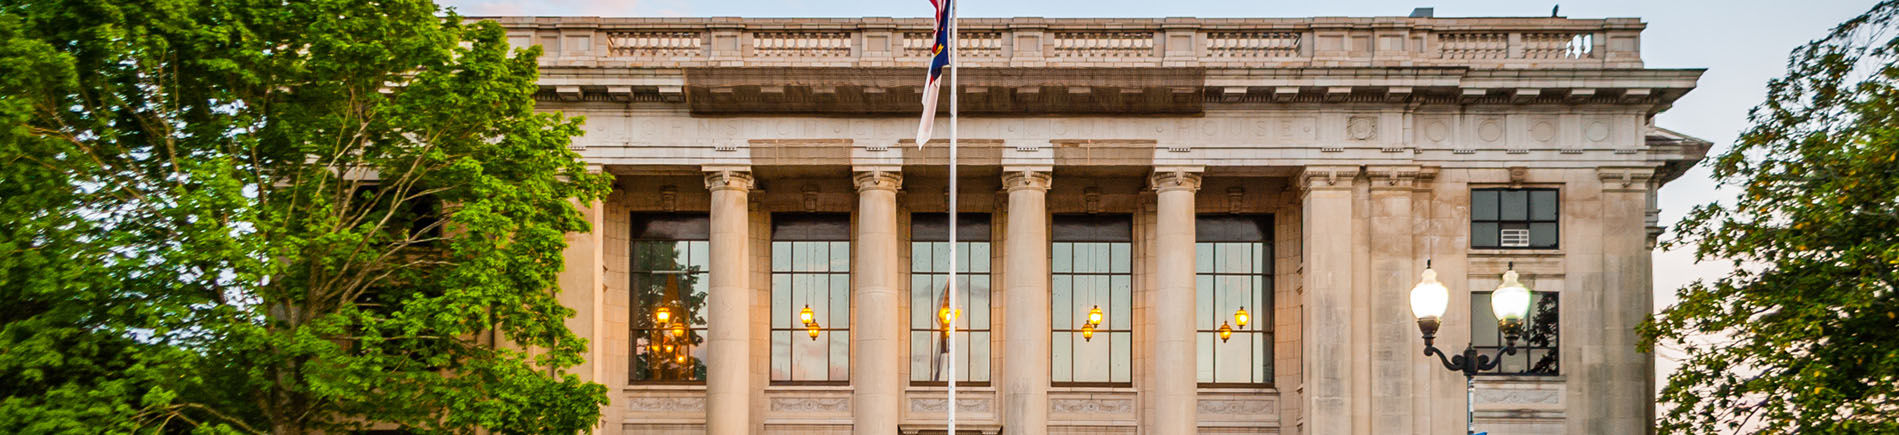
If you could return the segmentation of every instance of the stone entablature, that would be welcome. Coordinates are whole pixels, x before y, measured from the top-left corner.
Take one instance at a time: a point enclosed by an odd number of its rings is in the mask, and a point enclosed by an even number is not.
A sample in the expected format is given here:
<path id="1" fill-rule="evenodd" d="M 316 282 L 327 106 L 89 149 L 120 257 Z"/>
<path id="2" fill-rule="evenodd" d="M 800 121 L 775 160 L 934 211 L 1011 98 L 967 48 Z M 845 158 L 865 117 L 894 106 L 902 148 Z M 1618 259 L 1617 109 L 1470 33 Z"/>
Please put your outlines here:
<path id="1" fill-rule="evenodd" d="M 1448 66 L 1493 69 L 1641 69 L 1640 34 L 1646 25 L 1638 19 L 1329 17 L 1303 18 L 1120 18 L 1058 19 L 1018 17 L 1014 18 L 964 18 L 959 21 L 963 64 L 969 67 L 1115 67 L 1301 68 L 1318 67 Z M 540 44 L 547 50 L 542 65 L 616 67 L 763 67 L 767 66 L 888 67 L 920 65 L 930 51 L 932 22 L 925 18 L 735 18 L 470 17 L 495 20 L 509 28 L 509 40 L 518 46 Z"/>

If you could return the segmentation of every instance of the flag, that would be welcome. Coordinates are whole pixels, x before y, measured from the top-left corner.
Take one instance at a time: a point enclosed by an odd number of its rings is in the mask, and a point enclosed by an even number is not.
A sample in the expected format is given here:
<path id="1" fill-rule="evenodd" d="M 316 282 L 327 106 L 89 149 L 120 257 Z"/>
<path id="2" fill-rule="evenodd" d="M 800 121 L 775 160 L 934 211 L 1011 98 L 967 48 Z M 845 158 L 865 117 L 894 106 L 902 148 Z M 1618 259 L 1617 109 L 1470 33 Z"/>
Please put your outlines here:
<path id="1" fill-rule="evenodd" d="M 931 136 L 942 75 L 945 67 L 949 64 L 950 58 L 949 45 L 951 0 L 930 0 L 935 9 L 934 41 L 931 50 L 931 58 L 922 95 L 923 112 L 917 132 L 916 145 L 921 148 Z"/>

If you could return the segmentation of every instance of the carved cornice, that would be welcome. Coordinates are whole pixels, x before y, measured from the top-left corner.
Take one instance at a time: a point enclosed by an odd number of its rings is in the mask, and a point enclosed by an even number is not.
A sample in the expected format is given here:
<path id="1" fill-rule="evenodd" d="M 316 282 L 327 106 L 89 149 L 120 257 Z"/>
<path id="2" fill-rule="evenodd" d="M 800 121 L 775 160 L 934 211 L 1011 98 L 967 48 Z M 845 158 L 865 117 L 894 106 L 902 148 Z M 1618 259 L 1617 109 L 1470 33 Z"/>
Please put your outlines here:
<path id="1" fill-rule="evenodd" d="M 1051 188 L 1052 182 L 1051 174 L 1046 171 L 1041 171 L 1023 170 L 1025 171 L 1004 172 L 1003 177 L 1003 185 L 1005 190 L 1012 192 L 1019 190 L 1036 190 L 1045 192 Z"/>
<path id="2" fill-rule="evenodd" d="M 1605 167 L 1596 169 L 1604 191 L 1648 191 L 1652 185 L 1648 182 L 1655 176 L 1655 168 L 1647 167 Z"/>
<path id="3" fill-rule="evenodd" d="M 902 188 L 902 177 L 899 172 L 887 170 L 868 170 L 855 172 L 853 178 L 854 184 L 859 192 L 864 192 L 882 190 L 894 192 Z"/>
<path id="4" fill-rule="evenodd" d="M 720 169 L 716 170 L 708 170 L 705 175 L 706 187 L 708 191 L 733 190 L 743 192 L 752 190 L 755 185 L 755 181 L 750 171 L 741 169 Z"/>
<path id="5" fill-rule="evenodd" d="M 1189 193 L 1198 191 L 1202 182 L 1201 168 L 1157 168 L 1156 172 L 1149 177 L 1150 185 L 1158 192 L 1184 191 Z"/>
<path id="6" fill-rule="evenodd" d="M 1359 173 L 1361 169 L 1357 166 L 1307 166 L 1298 176 L 1298 183 L 1303 191 L 1335 189 L 1351 189 L 1352 181 Z"/>

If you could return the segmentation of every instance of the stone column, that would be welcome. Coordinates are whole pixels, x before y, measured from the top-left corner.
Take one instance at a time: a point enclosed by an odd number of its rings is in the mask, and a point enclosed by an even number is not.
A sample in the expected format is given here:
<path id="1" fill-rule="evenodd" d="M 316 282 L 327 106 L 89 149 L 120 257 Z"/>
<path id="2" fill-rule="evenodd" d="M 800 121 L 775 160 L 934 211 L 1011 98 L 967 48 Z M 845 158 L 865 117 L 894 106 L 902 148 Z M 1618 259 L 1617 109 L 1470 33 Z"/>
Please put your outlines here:
<path id="1" fill-rule="evenodd" d="M 1049 329 L 1050 304 L 1048 254 L 1049 244 L 1046 196 L 1051 184 L 1050 173 L 1043 171 L 1004 172 L 1003 187 L 1008 193 L 1008 200 L 1003 269 L 1005 314 L 1001 395 L 1004 433 L 1038 434 L 1047 432 L 1049 400 L 1051 345 Z"/>
<path id="2" fill-rule="evenodd" d="M 749 433 L 751 429 L 750 396 L 754 391 L 749 368 L 752 357 L 749 351 L 752 319 L 748 315 L 752 300 L 752 291 L 749 285 L 748 238 L 748 194 L 753 186 L 753 179 L 747 168 L 709 171 L 705 183 L 710 193 L 710 287 L 706 314 L 709 338 L 707 348 L 707 433 L 717 435 L 736 435 Z"/>
<path id="3" fill-rule="evenodd" d="M 1422 408 L 1415 408 L 1420 382 L 1415 373 L 1419 364 L 1429 360 L 1421 356 L 1422 344 L 1417 326 L 1409 308 L 1409 291 L 1418 281 L 1422 266 L 1415 256 L 1413 238 L 1417 224 L 1412 218 L 1412 196 L 1421 168 L 1414 166 L 1370 166 L 1365 169 L 1369 180 L 1371 205 L 1369 223 L 1370 254 L 1369 309 L 1371 332 L 1370 391 L 1372 432 L 1383 434 L 1409 434 L 1424 431 L 1414 427 L 1416 413 L 1429 412 Z"/>
<path id="4" fill-rule="evenodd" d="M 582 218 L 589 225 L 588 232 L 566 233 L 567 245 L 563 252 L 564 268 L 557 277 L 561 290 L 557 298 L 562 305 L 575 310 L 575 315 L 564 320 L 565 326 L 576 335 L 589 341 L 588 351 L 582 354 L 583 361 L 571 370 L 584 381 L 605 382 L 604 321 L 605 289 L 603 251 L 604 226 L 601 200 L 583 203 L 574 203 Z M 619 428 L 612 420 L 613 413 L 603 411 L 600 422 L 602 431 L 617 433 Z"/>
<path id="5" fill-rule="evenodd" d="M 1358 343 L 1353 340 L 1353 310 L 1354 266 L 1353 239 L 1358 227 L 1354 218 L 1354 181 L 1360 171 L 1356 166 L 1315 166 L 1306 168 L 1299 178 L 1304 188 L 1302 225 L 1305 262 L 1303 276 L 1305 291 L 1303 305 L 1306 323 L 1302 329 L 1304 388 L 1307 433 L 1317 435 L 1354 433 L 1365 426 L 1354 427 L 1358 419 L 1353 413 L 1360 403 L 1354 392 L 1360 380 L 1352 369 Z"/>
<path id="6" fill-rule="evenodd" d="M 907 360 L 898 335 L 908 330 L 899 309 L 905 297 L 898 292 L 900 275 L 896 207 L 896 195 L 901 186 L 901 177 L 896 171 L 871 170 L 857 172 L 854 178 L 859 200 L 856 223 L 853 260 L 852 343 L 855 356 L 850 372 L 852 391 L 853 433 L 860 435 L 885 435 L 897 432 L 904 380 L 900 376 L 900 364 Z"/>
<path id="7" fill-rule="evenodd" d="M 1157 194 L 1157 208 L 1154 253 L 1156 260 L 1156 296 L 1152 314 L 1156 321 L 1153 352 L 1164 367 L 1155 371 L 1157 378 L 1152 382 L 1155 407 L 1155 423 L 1152 428 L 1156 433 L 1187 434 L 1196 432 L 1197 410 L 1197 385 L 1196 366 L 1197 350 L 1194 323 L 1196 319 L 1195 218 L 1195 195 L 1202 182 L 1197 168 L 1191 170 L 1162 168 L 1149 179 Z"/>

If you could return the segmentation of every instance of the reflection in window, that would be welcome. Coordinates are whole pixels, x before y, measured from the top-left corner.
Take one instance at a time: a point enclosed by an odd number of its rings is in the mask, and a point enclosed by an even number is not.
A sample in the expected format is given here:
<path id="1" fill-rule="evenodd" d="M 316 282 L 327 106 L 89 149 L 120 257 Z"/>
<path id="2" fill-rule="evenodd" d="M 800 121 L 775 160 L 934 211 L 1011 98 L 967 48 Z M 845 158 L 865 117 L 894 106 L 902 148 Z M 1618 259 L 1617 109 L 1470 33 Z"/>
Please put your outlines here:
<path id="1" fill-rule="evenodd" d="M 771 254 L 772 259 L 771 382 L 817 382 L 846 383 L 849 378 L 850 260 L 849 217 L 845 213 L 773 214 Z M 812 324 L 803 322 L 801 311 L 810 307 Z"/>
<path id="2" fill-rule="evenodd" d="M 706 374 L 704 343 L 706 326 L 704 309 L 708 292 L 709 221 L 704 214 L 635 214 L 631 220 L 631 261 L 630 288 L 632 353 L 629 382 L 703 382 Z"/>
<path id="3" fill-rule="evenodd" d="M 1516 355 L 1499 355 L 1501 360 L 1496 369 L 1484 373 L 1488 374 L 1515 375 L 1559 375 L 1558 337 L 1559 311 L 1559 293 L 1553 292 L 1532 291 L 1530 311 L 1516 345 L 1518 349 Z M 1493 355 L 1505 345 L 1505 339 L 1498 327 L 1491 305 L 1490 292 L 1472 293 L 1473 333 L 1472 345 L 1481 353 Z"/>
<path id="4" fill-rule="evenodd" d="M 1471 226 L 1472 248 L 1538 249 L 1553 249 L 1557 247 L 1559 210 L 1558 193 L 1556 189 L 1476 189 L 1471 192 L 1472 221 Z"/>
<path id="5" fill-rule="evenodd" d="M 1196 223 L 1196 317 L 1197 373 L 1198 383 L 1209 384 L 1264 385 L 1271 383 L 1272 321 L 1271 246 L 1268 239 L 1272 227 L 1270 215 L 1209 215 L 1198 217 Z M 1241 308 L 1246 311 L 1246 324 L 1240 325 L 1238 315 Z M 1221 339 L 1223 328 L 1231 334 L 1225 340 Z"/>
<path id="6" fill-rule="evenodd" d="M 947 307 L 947 284 L 949 265 L 948 214 L 913 214 L 911 228 L 910 342 L 911 381 L 922 384 L 946 383 L 950 359 L 940 311 Z M 964 214 L 959 216 L 957 238 L 957 307 L 960 313 L 957 323 L 955 363 L 959 383 L 989 383 L 990 327 L 990 220 L 988 215 Z"/>
<path id="7" fill-rule="evenodd" d="M 1129 216 L 1095 215 L 1058 216 L 1053 221 L 1051 256 L 1052 381 L 1057 384 L 1123 384 L 1131 382 L 1131 262 L 1130 258 L 1131 222 Z M 1088 325 L 1090 311 L 1098 306 L 1102 314 L 1099 325 Z"/>

